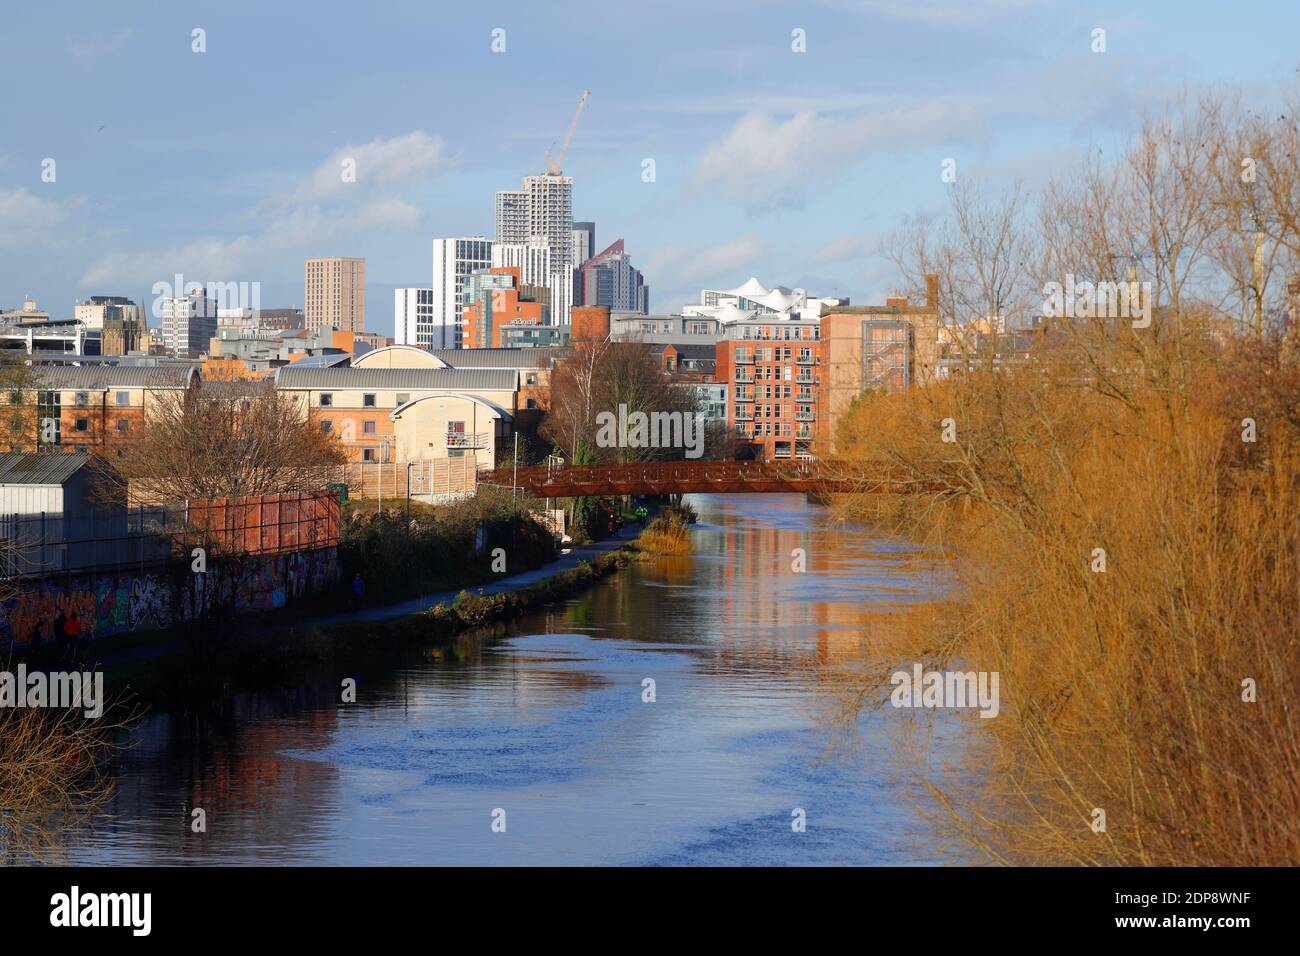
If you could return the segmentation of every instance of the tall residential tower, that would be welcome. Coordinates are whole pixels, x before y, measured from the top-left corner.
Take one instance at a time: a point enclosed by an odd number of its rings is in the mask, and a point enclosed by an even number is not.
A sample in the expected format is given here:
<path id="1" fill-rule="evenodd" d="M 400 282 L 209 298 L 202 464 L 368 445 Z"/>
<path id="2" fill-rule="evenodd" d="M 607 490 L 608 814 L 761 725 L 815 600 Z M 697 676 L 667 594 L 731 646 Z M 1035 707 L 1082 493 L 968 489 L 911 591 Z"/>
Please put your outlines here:
<path id="1" fill-rule="evenodd" d="M 304 320 L 308 331 L 317 332 L 334 328 L 346 331 L 363 331 L 365 326 L 365 258 L 334 257 L 306 260 Z"/>

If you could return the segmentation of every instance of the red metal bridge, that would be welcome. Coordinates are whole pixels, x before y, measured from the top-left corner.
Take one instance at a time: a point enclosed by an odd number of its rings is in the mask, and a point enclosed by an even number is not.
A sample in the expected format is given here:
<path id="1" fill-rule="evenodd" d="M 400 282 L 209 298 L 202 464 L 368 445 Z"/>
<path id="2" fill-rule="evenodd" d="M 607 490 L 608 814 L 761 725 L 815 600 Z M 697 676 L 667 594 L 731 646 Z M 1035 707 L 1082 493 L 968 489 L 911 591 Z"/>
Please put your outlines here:
<path id="1" fill-rule="evenodd" d="M 886 474 L 878 468 L 869 470 L 859 463 L 810 460 L 783 462 L 699 460 L 547 467 L 501 468 L 479 474 L 479 482 L 517 488 L 539 497 L 563 497 L 662 494 L 742 493 L 801 493 L 824 494 L 851 492 L 905 494 L 951 490 L 953 485 L 911 480 L 901 474 Z"/>

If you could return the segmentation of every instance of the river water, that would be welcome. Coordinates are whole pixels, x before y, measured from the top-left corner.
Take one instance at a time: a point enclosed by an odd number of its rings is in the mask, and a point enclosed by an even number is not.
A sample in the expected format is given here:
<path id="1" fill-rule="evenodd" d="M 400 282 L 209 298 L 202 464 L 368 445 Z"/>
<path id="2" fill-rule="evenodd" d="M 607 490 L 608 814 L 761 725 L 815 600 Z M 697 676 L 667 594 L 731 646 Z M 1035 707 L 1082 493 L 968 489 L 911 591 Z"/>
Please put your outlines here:
<path id="1" fill-rule="evenodd" d="M 943 859 L 915 808 L 915 783 L 887 733 L 893 709 L 871 706 L 855 722 L 852 741 L 832 718 L 829 672 L 852 666 L 865 653 L 861 637 L 868 622 L 934 597 L 945 569 L 942 558 L 845 524 L 798 495 L 695 497 L 700 517 L 693 556 L 634 565 L 569 602 L 515 622 L 503 636 L 472 643 L 460 654 L 434 652 L 358 677 L 358 702 L 337 704 L 340 675 L 270 692 L 236 693 L 219 713 L 153 713 L 136 725 L 115 770 L 116 789 L 103 817 L 71 838 L 65 858 L 74 863 L 317 864 L 725 864 L 927 864 Z M 206 833 L 192 833 L 192 809 L 206 813 Z M 803 548 L 807 571 L 794 570 Z"/>

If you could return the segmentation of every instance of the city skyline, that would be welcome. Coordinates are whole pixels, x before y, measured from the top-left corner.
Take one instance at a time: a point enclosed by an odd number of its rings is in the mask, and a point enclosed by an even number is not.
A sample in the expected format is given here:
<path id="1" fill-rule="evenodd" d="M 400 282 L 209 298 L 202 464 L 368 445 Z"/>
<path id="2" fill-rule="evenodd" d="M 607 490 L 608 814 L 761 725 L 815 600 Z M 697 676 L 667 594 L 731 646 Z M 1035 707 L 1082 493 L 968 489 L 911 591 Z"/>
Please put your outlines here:
<path id="1" fill-rule="evenodd" d="M 12 68 L 42 86 L 41 97 L 14 96 L 0 103 L 0 120 L 20 134 L 0 149 L 0 308 L 14 308 L 29 294 L 55 316 L 72 316 L 73 302 L 99 294 L 142 299 L 152 284 L 180 273 L 200 281 L 259 281 L 267 306 L 303 305 L 302 262 L 344 255 L 368 260 L 367 298 L 387 304 L 396 288 L 427 286 L 429 242 L 441 236 L 493 235 L 495 192 L 545 170 L 545 152 L 559 144 L 583 87 L 592 95 L 563 162 L 574 180 L 573 215 L 626 242 L 651 288 L 651 312 L 676 311 L 702 287 L 734 287 L 753 274 L 855 301 L 883 301 L 897 281 L 880 241 L 909 214 L 941 208 L 947 195 L 939 164 L 953 158 L 959 179 L 1042 181 L 1096 149 L 1112 155 L 1149 111 L 1183 89 L 1194 92 L 1229 82 L 1266 110 L 1280 93 L 1271 77 L 1296 74 L 1287 41 L 1300 15 L 1284 6 L 1270 11 L 1272 31 L 1214 18 L 1212 5 L 1157 5 L 1134 15 L 1110 3 L 1077 10 L 1031 0 L 997 0 L 952 10 L 941 4 L 819 4 L 805 10 L 727 5 L 708 11 L 668 6 L 638 24 L 642 42 L 627 50 L 596 49 L 566 28 L 564 13 L 604 22 L 617 13 L 587 6 L 458 13 L 398 5 L 381 22 L 349 34 L 360 64 L 341 68 L 327 52 L 344 41 L 326 26 L 275 12 L 252 21 L 249 6 L 177 13 L 160 8 L 127 24 L 118 13 L 86 5 L 76 17 L 27 9 L 9 14 L 17 35 L 31 38 L 13 53 Z M 474 76 L 479 97 L 438 98 L 453 77 Z M 371 308 L 369 329 L 392 335 L 390 309 Z M 420 41 L 432 44 L 443 59 L 393 55 Z M 1224 54 L 1240 42 L 1248 35 L 1253 57 L 1245 66 Z M 548 70 L 552 81 L 523 91 L 517 77 Z M 355 159 L 356 183 L 342 180 L 340 166 Z M 1093 52 L 1095 29 L 1106 29 L 1106 52 Z M 504 29 L 504 52 L 491 52 L 497 28 Z M 193 52 L 193 30 L 202 28 L 204 53 Z M 46 159 L 54 160 L 54 182 L 42 181 Z M 571 58 L 575 70 L 554 70 L 556 59 Z M 286 144 L 274 152 L 255 147 L 259 141 Z"/>

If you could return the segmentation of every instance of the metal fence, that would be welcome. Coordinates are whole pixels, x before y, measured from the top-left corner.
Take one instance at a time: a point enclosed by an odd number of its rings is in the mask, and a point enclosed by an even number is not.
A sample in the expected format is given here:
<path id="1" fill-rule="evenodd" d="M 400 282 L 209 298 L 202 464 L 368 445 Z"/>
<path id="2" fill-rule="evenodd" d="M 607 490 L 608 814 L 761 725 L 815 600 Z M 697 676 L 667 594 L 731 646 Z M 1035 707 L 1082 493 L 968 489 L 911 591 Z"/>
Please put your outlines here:
<path id="1" fill-rule="evenodd" d="M 6 577 L 39 577 L 57 573 L 111 571 L 159 564 L 174 559 L 190 560 L 194 548 L 203 548 L 208 556 L 275 554 L 338 546 L 339 502 L 336 495 L 316 492 L 241 497 L 189 502 L 174 505 L 100 509 L 84 513 L 50 514 L 13 514 L 0 516 L 0 572 Z"/>

